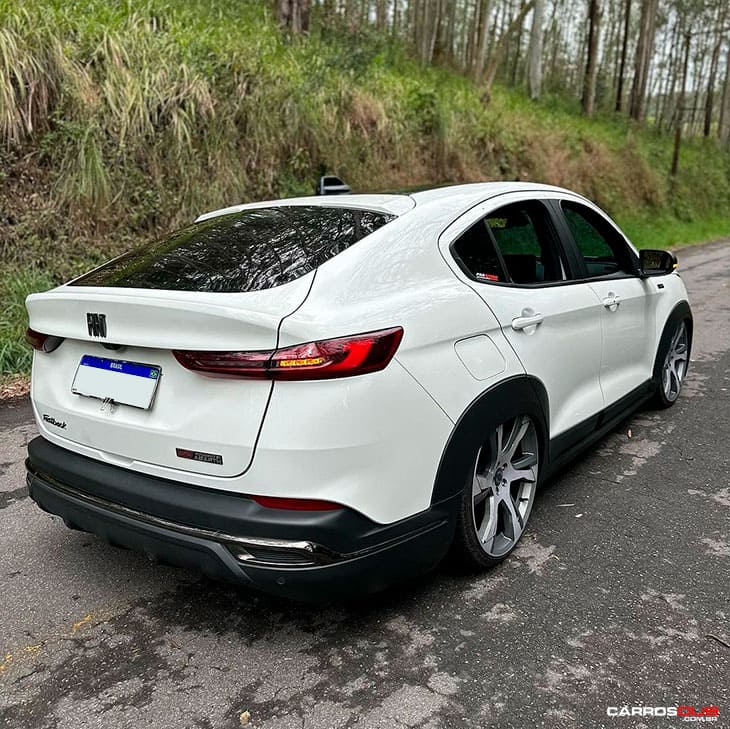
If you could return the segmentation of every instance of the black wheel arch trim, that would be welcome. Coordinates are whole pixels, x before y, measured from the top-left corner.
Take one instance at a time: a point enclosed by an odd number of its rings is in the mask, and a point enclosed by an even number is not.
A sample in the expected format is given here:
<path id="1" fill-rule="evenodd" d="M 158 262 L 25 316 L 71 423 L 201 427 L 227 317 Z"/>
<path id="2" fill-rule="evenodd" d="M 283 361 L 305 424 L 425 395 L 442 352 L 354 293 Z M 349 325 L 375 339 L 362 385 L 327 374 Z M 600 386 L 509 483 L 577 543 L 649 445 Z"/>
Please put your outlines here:
<path id="1" fill-rule="evenodd" d="M 547 393 L 543 385 L 537 378 L 527 375 L 518 375 L 501 381 L 490 387 L 474 399 L 456 422 L 441 457 L 434 484 L 431 501 L 434 504 L 460 493 L 464 487 L 468 473 L 477 450 L 483 444 L 490 427 L 495 427 L 512 415 L 525 414 L 532 416 L 536 422 L 540 444 L 540 457 L 544 459 L 548 451 L 549 427 L 549 407 Z"/>

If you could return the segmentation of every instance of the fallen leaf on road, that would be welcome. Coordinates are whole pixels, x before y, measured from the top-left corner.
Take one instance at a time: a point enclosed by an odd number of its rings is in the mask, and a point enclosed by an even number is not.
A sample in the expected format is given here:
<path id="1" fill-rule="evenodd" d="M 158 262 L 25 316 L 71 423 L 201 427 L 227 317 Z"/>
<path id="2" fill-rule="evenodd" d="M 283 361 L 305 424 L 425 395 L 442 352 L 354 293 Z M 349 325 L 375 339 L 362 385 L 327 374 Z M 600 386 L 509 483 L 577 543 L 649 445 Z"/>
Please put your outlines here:
<path id="1" fill-rule="evenodd" d="M 248 724 L 250 720 L 250 712 L 246 710 L 241 713 L 239 717 L 239 721 L 241 726 L 244 726 Z"/>
<path id="2" fill-rule="evenodd" d="M 0 400 L 11 399 L 21 397 L 27 395 L 30 389 L 29 377 L 20 375 L 22 376 L 12 376 L 0 379 Z"/>

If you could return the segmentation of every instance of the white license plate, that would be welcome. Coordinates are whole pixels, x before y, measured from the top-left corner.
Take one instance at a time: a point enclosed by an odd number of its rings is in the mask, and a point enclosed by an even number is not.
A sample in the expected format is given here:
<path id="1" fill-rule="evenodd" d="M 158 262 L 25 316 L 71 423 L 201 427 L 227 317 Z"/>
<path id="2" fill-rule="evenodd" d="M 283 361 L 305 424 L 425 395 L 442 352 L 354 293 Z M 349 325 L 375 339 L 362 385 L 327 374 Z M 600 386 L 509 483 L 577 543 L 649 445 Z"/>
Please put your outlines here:
<path id="1" fill-rule="evenodd" d="M 106 400 L 143 409 L 149 409 L 153 402 L 161 373 L 160 366 L 104 358 L 83 354 L 72 384 L 72 392 L 79 395 Z"/>

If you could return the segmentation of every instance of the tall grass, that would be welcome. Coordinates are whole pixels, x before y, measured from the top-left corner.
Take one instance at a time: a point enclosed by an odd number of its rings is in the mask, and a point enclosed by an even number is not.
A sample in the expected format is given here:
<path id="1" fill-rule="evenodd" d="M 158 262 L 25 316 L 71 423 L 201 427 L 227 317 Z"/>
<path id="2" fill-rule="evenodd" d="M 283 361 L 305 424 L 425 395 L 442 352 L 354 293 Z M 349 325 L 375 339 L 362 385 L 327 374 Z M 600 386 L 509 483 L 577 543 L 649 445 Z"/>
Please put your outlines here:
<path id="1" fill-rule="evenodd" d="M 668 205 L 665 169 L 669 140 L 654 144 L 648 135 L 614 119 L 583 120 L 562 103 L 531 104 L 519 91 L 497 91 L 491 105 L 485 108 L 474 85 L 446 70 L 420 68 L 398 47 L 376 35 L 354 36 L 334 29 L 298 42 L 279 33 L 264 2 L 232 0 L 148 0 L 113 4 L 102 0 L 42 0 L 26 5 L 0 0 L 0 143 L 13 160 L 27 151 L 48 177 L 43 202 L 75 224 L 95 228 L 112 227 L 132 212 L 141 231 L 184 222 L 200 210 L 245 199 L 309 191 L 320 168 L 338 171 L 360 189 L 432 181 L 532 176 L 577 187 L 608 205 Z M 722 205 L 730 196 L 726 169 L 709 199 Z M 720 167 L 712 153 L 704 162 Z"/>
<path id="2" fill-rule="evenodd" d="M 657 233 L 659 219 L 665 230 L 692 237 L 710 218 L 721 231 L 730 208 L 730 157 L 713 141 L 687 143 L 682 154 L 682 176 L 671 190 L 667 178 L 672 142 L 614 117 L 584 120 L 564 99 L 532 103 L 519 91 L 496 88 L 486 108 L 472 82 L 445 69 L 421 67 L 390 39 L 373 33 L 352 34 L 336 27 L 298 40 L 280 34 L 263 0 L 37 0 L 32 3 L 0 0 L 0 288 L 10 290 L 14 273 L 38 286 L 60 281 L 142 239 L 187 222 L 201 211 L 246 200 L 310 193 L 322 170 L 339 173 L 358 190 L 390 189 L 424 183 L 492 179 L 531 179 L 570 186 L 597 200 L 619 219 L 628 219 L 638 233 Z M 13 344 L 1 344 L 3 370 L 28 364 Z M 22 309 L 6 309 L 3 299 L 2 331 L 19 333 Z"/>
<path id="3" fill-rule="evenodd" d="M 0 319 L 0 377 L 29 370 L 33 352 L 25 342 L 24 336 L 27 323 L 24 301 L 27 295 L 32 292 L 45 290 L 53 286 L 53 280 L 48 273 L 36 270 L 30 270 L 22 273 L 17 271 L 5 271 L 0 280 L 0 299 L 3 303 L 3 310 Z"/>

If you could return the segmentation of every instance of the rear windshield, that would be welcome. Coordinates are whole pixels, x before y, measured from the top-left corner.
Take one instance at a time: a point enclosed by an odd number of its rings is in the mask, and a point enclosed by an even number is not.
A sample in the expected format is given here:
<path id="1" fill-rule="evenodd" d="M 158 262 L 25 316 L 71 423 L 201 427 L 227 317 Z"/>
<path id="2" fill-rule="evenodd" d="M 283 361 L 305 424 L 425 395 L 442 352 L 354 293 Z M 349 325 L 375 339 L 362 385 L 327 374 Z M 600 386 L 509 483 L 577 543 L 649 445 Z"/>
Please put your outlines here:
<path id="1" fill-rule="evenodd" d="M 372 211 L 339 207 L 303 206 L 280 206 L 247 210 L 213 218 L 194 224 L 155 243 L 138 248 L 75 280 L 70 285 L 195 291 L 202 292 L 247 292 L 272 288 L 292 281 L 308 273 L 395 218 L 396 216 Z"/>

